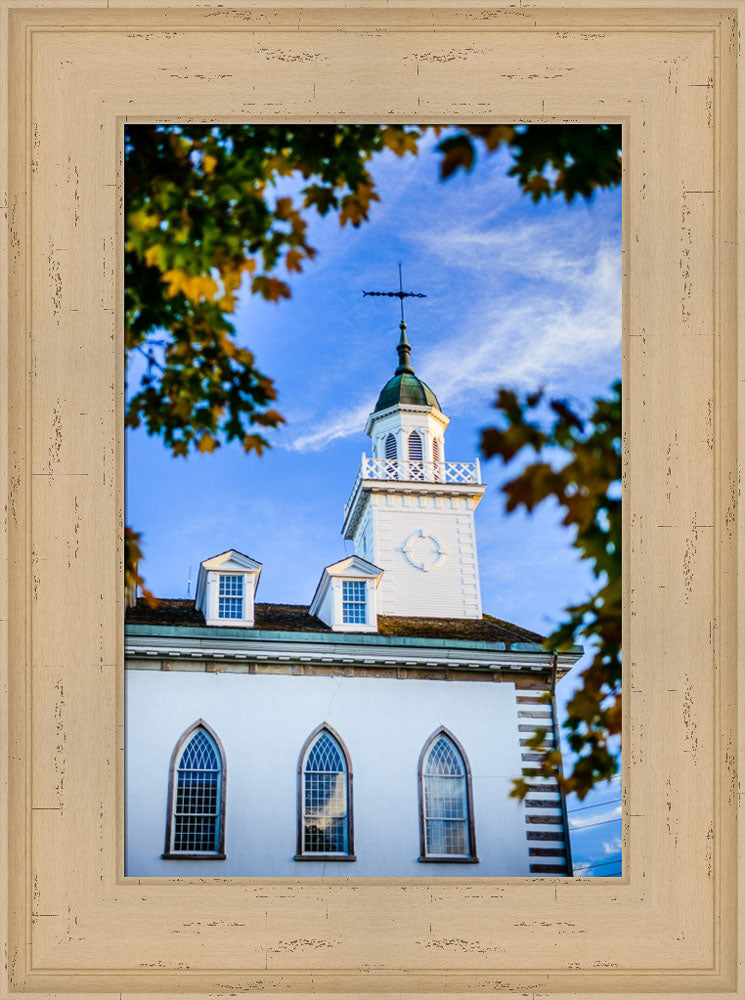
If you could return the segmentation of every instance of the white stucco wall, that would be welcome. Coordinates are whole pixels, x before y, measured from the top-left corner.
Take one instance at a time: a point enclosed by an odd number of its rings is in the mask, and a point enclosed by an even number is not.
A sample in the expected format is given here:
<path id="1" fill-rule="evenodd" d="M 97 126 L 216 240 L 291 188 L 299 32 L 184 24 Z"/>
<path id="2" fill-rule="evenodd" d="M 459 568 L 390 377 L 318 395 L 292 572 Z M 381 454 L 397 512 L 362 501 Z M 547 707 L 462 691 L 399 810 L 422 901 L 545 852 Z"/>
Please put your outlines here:
<path id="1" fill-rule="evenodd" d="M 521 769 L 514 684 L 465 681 L 404 680 L 364 677 L 275 675 L 127 669 L 126 674 L 126 732 L 125 871 L 127 875 L 406 876 L 471 876 L 528 874 L 529 863 L 523 806 L 507 796 L 513 779 Z M 163 861 L 169 762 L 176 740 L 199 717 L 209 723 L 223 743 L 227 761 L 226 861 Z M 295 862 L 297 827 L 297 767 L 300 750 L 309 733 L 324 721 L 334 728 L 345 742 L 352 760 L 355 862 Z M 421 749 L 434 730 L 444 725 L 459 739 L 469 759 L 473 780 L 476 847 L 480 862 L 472 865 L 420 863 L 417 766 Z"/>

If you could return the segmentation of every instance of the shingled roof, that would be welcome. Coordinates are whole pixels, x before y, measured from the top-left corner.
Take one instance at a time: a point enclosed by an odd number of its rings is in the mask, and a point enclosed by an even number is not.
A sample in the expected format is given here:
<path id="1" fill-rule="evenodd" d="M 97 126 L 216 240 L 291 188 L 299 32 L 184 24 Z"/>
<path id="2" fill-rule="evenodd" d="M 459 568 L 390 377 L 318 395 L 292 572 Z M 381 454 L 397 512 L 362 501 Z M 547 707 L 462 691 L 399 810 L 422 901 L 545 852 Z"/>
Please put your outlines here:
<path id="1" fill-rule="evenodd" d="M 378 634 L 397 637 L 456 639 L 511 643 L 541 643 L 544 637 L 535 632 L 486 614 L 480 619 L 428 618 L 378 615 Z M 125 624 L 173 626 L 205 626 L 205 621 L 202 612 L 196 609 L 194 600 L 181 599 L 159 599 L 157 607 L 152 608 L 140 597 L 135 607 L 127 609 Z M 254 607 L 255 619 L 253 630 L 313 632 L 332 633 L 331 628 L 315 616 L 309 615 L 308 606 L 264 603 L 256 603 Z"/>

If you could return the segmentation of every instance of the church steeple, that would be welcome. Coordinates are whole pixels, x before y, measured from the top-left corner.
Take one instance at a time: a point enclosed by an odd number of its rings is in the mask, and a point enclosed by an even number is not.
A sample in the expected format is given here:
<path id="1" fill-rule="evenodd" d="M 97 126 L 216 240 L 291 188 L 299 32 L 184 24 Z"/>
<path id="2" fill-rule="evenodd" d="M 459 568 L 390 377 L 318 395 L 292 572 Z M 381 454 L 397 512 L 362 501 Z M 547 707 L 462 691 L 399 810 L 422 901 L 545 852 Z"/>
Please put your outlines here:
<path id="1" fill-rule="evenodd" d="M 399 299 L 401 319 L 399 325 L 400 335 L 397 348 L 399 362 L 394 375 L 386 384 L 380 394 L 374 412 L 377 413 L 392 406 L 409 405 L 434 407 L 439 411 L 439 404 L 435 395 L 429 387 L 416 376 L 410 360 L 411 346 L 406 335 L 407 328 L 404 315 L 404 298 L 425 298 L 426 294 L 403 290 L 402 275 L 402 262 L 398 261 L 399 277 L 399 291 L 363 291 L 363 296 L 382 297 L 394 297 Z"/>
<path id="2" fill-rule="evenodd" d="M 445 433 L 449 423 L 433 391 L 415 374 L 403 311 L 403 298 L 420 293 L 403 292 L 401 278 L 399 291 L 364 293 L 401 298 L 400 334 L 397 346 L 398 366 L 382 390 L 364 429 L 371 439 L 372 455 L 363 455 L 358 477 L 345 510 L 343 536 L 353 542 L 355 554 L 384 571 L 378 590 L 378 614 L 422 617 L 481 618 L 481 604 L 473 513 L 484 492 L 478 462 L 446 462 Z"/>

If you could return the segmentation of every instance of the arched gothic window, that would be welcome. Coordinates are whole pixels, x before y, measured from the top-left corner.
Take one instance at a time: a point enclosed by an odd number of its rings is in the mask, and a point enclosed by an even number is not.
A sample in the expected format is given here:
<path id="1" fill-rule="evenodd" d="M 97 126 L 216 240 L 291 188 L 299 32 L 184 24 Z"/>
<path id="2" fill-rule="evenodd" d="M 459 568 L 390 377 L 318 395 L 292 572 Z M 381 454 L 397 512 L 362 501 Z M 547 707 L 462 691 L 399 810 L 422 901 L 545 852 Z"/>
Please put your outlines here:
<path id="1" fill-rule="evenodd" d="M 356 860 L 353 851 L 352 798 L 351 794 L 352 770 L 349 756 L 340 737 L 324 724 L 313 732 L 305 744 L 299 757 L 298 808 L 298 839 L 296 860 L 304 860 L 310 858 Z"/>
<path id="2" fill-rule="evenodd" d="M 397 448 L 395 436 L 390 432 L 385 439 L 385 455 L 386 459 L 396 460 L 397 456 Z"/>
<path id="3" fill-rule="evenodd" d="M 421 854 L 420 861 L 476 860 L 470 767 L 463 749 L 453 735 L 442 727 L 429 739 L 421 754 L 419 770 Z"/>
<path id="4" fill-rule="evenodd" d="M 193 858 L 224 858 L 224 832 L 226 768 L 223 749 L 217 736 L 201 718 L 186 730 L 177 743 L 171 758 L 164 857 Z"/>

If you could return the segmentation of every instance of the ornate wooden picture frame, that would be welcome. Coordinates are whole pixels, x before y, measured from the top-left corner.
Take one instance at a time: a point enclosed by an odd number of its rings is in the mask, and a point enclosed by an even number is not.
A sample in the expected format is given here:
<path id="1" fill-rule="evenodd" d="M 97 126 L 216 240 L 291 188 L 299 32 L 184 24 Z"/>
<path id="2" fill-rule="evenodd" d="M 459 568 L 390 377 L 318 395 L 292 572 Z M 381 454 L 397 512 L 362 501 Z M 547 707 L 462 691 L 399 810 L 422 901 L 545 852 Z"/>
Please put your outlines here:
<path id="1" fill-rule="evenodd" d="M 427 6 L 414 0 L 336 5 L 320 0 L 299 8 L 266 0 L 219 3 L 6 2 L 2 8 L 4 93 L 0 166 L 7 225 L 1 306 L 4 515 L 2 597 L 3 658 L 8 700 L 0 713 L 9 806 L 1 834 L 9 879 L 1 913 L 8 942 L 3 997 L 205 997 L 254 994 L 300 998 L 433 996 L 620 997 L 745 997 L 737 938 L 745 873 L 738 817 L 745 702 L 738 694 L 744 548 L 738 547 L 743 365 L 738 349 L 742 208 L 738 182 L 743 148 L 740 28 L 744 4 L 584 2 Z M 123 556 L 122 139 L 124 121 L 179 121 L 190 115 L 205 121 L 621 121 L 624 128 L 625 649 L 624 874 L 622 878 L 449 879 L 143 879 L 123 878 Z"/>

